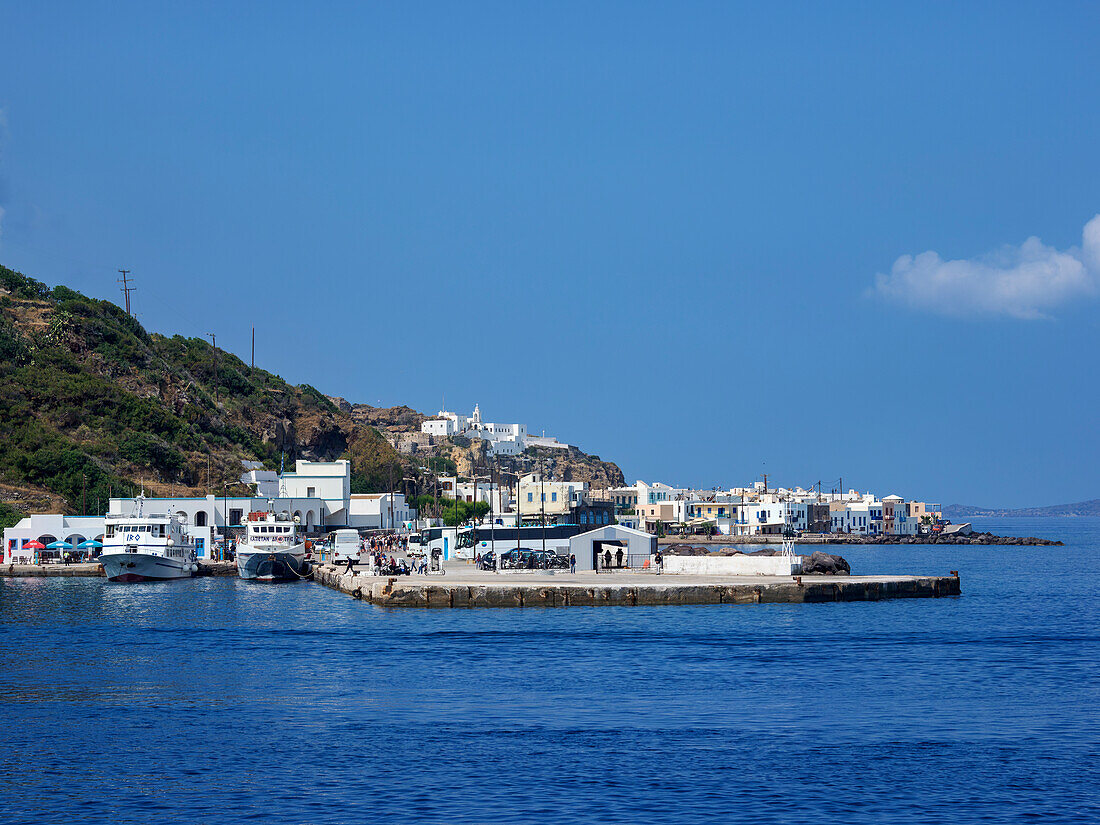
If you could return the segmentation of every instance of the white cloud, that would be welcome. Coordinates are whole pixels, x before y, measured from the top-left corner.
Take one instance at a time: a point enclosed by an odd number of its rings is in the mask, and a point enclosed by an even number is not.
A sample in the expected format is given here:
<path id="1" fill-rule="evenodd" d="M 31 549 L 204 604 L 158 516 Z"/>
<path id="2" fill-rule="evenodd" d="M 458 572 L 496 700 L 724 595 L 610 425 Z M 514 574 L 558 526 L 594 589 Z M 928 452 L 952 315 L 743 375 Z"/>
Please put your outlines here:
<path id="1" fill-rule="evenodd" d="M 1037 237 L 1031 237 L 1018 247 L 1006 247 L 997 252 L 977 258 L 945 261 L 934 251 L 898 257 L 888 275 L 877 274 L 873 294 L 910 307 L 951 315 L 995 315 L 1026 319 L 1046 318 L 1050 310 L 1076 299 L 1096 295 L 1100 290 L 1100 215 L 1096 215 L 1084 227 L 1082 247 L 1061 251 L 1043 244 Z"/>

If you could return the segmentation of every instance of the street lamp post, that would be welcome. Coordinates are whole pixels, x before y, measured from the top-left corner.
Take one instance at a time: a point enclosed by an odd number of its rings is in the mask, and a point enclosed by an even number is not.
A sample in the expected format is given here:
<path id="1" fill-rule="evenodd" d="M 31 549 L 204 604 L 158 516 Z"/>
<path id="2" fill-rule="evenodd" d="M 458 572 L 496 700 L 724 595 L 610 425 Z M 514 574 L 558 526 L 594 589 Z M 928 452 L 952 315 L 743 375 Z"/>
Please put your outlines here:
<path id="1" fill-rule="evenodd" d="M 221 557 L 221 561 L 225 560 L 226 553 L 228 549 L 229 533 L 228 529 L 229 525 L 228 494 L 228 483 L 223 481 L 223 540 Z"/>

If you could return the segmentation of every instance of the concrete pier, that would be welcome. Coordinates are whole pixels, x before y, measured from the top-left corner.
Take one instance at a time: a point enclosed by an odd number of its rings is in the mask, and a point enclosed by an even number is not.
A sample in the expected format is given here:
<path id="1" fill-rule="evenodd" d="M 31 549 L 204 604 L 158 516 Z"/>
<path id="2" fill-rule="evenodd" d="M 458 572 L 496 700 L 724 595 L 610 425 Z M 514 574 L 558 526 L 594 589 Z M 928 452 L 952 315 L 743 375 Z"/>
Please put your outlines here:
<path id="1" fill-rule="evenodd" d="M 690 605 L 838 602 L 849 601 L 873 601 L 898 598 L 935 598 L 961 595 L 958 576 L 722 576 L 656 575 L 651 573 L 575 574 L 564 573 L 496 574 L 470 570 L 449 571 L 444 577 L 423 576 L 373 577 L 362 572 L 346 573 L 340 568 L 327 565 L 314 567 L 313 581 L 383 607 L 447 608 L 460 607 L 528 607 Z"/>
<path id="2" fill-rule="evenodd" d="M 69 565 L 61 564 L 32 565 L 14 564 L 0 566 L 0 576 L 13 578 L 26 577 L 34 578 L 41 577 L 105 577 L 103 566 L 98 563 L 74 563 Z M 195 576 L 226 576 L 237 575 L 236 562 L 199 562 L 199 568 Z"/>
<path id="3" fill-rule="evenodd" d="M 73 563 L 68 565 L 62 564 L 31 565 L 27 564 L 11 564 L 0 567 L 0 576 L 16 578 L 23 577 L 35 578 L 42 577 L 105 577 L 103 566 L 97 563 Z"/>

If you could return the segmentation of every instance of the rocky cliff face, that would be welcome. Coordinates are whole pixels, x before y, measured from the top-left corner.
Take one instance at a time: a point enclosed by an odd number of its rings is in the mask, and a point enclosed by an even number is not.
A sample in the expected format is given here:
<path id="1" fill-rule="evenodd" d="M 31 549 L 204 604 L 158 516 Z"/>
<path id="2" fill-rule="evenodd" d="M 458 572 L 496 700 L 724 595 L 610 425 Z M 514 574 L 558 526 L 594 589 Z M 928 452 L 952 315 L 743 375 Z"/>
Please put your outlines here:
<path id="1" fill-rule="evenodd" d="M 345 398 L 329 396 L 329 400 L 341 411 L 351 416 L 356 422 L 370 426 L 386 432 L 418 432 L 423 421 L 427 420 L 427 416 L 405 405 L 386 408 L 348 402 Z"/>
<path id="2" fill-rule="evenodd" d="M 488 465 L 508 474 L 521 475 L 541 470 L 548 478 L 566 481 L 588 482 L 591 489 L 601 489 L 625 484 L 623 473 L 616 464 L 604 461 L 597 456 L 589 455 L 574 447 L 566 449 L 542 448 L 529 448 L 519 456 L 488 456 L 484 441 L 470 440 L 468 446 L 457 446 L 446 442 L 435 450 L 454 461 L 460 475 L 472 475 L 475 465 L 482 474 Z"/>

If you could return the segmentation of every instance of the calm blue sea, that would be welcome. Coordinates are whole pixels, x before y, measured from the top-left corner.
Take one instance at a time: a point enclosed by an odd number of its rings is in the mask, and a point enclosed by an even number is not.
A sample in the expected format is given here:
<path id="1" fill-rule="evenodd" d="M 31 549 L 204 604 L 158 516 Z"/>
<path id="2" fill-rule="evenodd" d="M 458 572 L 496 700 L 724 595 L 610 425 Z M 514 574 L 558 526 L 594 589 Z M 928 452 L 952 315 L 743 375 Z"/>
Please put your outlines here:
<path id="1" fill-rule="evenodd" d="M 962 598 L 855 604 L 387 612 L 309 583 L 272 586 L 219 578 L 126 587 L 97 580 L 0 580 L 0 822 L 318 822 L 698 822 L 959 823 L 1100 821 L 1100 602 L 1100 519 L 981 521 L 996 532 L 1063 538 L 1065 548 L 873 547 L 843 550 L 855 572 L 962 573 Z"/>

